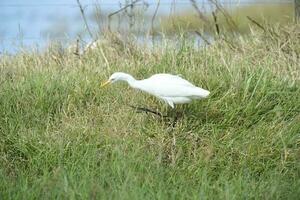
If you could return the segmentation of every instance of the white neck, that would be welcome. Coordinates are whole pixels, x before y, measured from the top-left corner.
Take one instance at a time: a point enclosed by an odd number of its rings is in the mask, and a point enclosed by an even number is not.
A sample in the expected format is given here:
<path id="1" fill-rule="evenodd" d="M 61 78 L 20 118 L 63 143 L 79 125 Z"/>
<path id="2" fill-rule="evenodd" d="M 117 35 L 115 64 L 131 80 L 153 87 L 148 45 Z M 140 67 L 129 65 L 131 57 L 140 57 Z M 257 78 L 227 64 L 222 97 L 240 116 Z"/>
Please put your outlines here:
<path id="1" fill-rule="evenodd" d="M 134 77 L 128 74 L 124 74 L 124 77 L 120 80 L 126 81 L 131 87 L 135 88 L 136 87 L 135 84 L 137 81 Z"/>
<path id="2" fill-rule="evenodd" d="M 127 82 L 131 87 L 135 87 L 135 84 L 137 80 L 135 79 L 131 76 L 128 80 L 127 78 Z"/>

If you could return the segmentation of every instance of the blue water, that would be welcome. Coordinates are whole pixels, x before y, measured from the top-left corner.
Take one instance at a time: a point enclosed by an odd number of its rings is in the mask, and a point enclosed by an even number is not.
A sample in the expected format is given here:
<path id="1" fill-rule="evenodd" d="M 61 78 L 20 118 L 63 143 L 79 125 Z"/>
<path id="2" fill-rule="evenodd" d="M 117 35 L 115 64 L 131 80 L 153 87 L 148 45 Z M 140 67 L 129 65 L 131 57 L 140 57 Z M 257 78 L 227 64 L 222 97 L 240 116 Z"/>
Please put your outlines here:
<path id="1" fill-rule="evenodd" d="M 9 51 L 9 52 L 18 50 L 20 46 L 29 46 L 36 45 L 42 46 L 49 40 L 56 38 L 68 37 L 73 38 L 80 30 L 82 26 L 77 7 L 70 5 L 75 3 L 75 1 L 66 0 L 56 1 L 45 0 L 41 1 L 33 0 L 1 0 L 0 3 L 1 12 L 0 17 L 0 47 L 1 51 Z M 89 3 L 93 1 L 84 0 L 85 3 Z"/>
<path id="2" fill-rule="evenodd" d="M 50 41 L 57 40 L 63 40 L 72 43 L 77 37 L 87 38 L 87 35 L 79 9 L 75 0 L 0 0 L 0 52 L 15 52 L 22 48 L 35 47 L 41 49 Z M 99 3 L 102 13 L 110 13 L 119 9 L 119 2 L 124 3 L 125 0 L 79 0 L 85 8 L 86 14 L 90 28 L 96 32 L 98 27 L 94 20 L 92 20 L 91 16 L 95 8 L 94 4 Z M 175 8 L 171 6 L 174 0 L 161 0 L 158 15 L 164 15 L 170 12 L 170 10 L 180 11 L 190 7 L 190 0 L 175 0 L 176 5 Z M 152 15 L 156 6 L 156 0 L 143 0 L 150 5 L 146 9 L 145 6 L 141 6 L 144 10 L 146 14 Z M 206 0 L 198 0 L 199 5 L 203 8 L 207 2 Z M 229 0 L 223 2 L 232 3 L 237 2 L 237 0 Z M 242 0 L 238 2 L 243 2 Z"/>

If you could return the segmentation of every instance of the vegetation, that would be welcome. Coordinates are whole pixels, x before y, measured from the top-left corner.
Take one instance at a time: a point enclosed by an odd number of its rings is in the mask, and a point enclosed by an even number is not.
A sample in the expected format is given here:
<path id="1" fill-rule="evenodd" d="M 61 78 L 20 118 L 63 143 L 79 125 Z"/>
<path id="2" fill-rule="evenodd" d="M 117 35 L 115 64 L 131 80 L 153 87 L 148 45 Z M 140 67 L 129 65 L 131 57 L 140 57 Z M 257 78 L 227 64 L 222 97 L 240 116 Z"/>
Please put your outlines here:
<path id="1" fill-rule="evenodd" d="M 299 26 L 292 25 L 284 27 L 267 27 L 265 32 L 254 31 L 249 37 L 223 38 L 202 49 L 193 49 L 193 42 L 182 37 L 175 48 L 166 41 L 160 46 L 153 49 L 138 47 L 130 43 L 124 43 L 116 37 L 109 37 L 95 49 L 89 51 L 79 57 L 70 53 L 52 48 L 43 53 L 24 51 L 13 56 L 2 55 L 0 62 L 1 70 L 0 83 L 0 199 L 190 199 L 298 199 L 300 194 L 300 76 L 299 59 L 300 51 Z M 147 106 L 167 112 L 163 104 L 148 95 L 133 90 L 121 83 L 105 89 L 99 89 L 99 83 L 115 71 L 129 72 L 138 78 L 145 78 L 155 73 L 164 72 L 179 74 L 196 84 L 211 91 L 210 98 L 195 102 L 182 108 L 184 114 L 173 127 L 158 117 L 148 114 L 136 112 L 127 105 Z"/>
<path id="2" fill-rule="evenodd" d="M 285 24 L 293 21 L 294 17 L 294 8 L 293 4 L 288 3 L 275 5 L 277 4 L 254 5 L 235 7 L 229 10 L 228 8 L 226 11 L 226 15 L 220 11 L 216 12 L 217 22 L 222 32 L 232 31 L 230 32 L 249 33 L 250 31 L 250 25 L 254 23 L 247 18 L 249 17 L 256 22 L 260 24 L 264 24 L 266 22 L 272 24 Z M 207 33 L 215 33 L 215 29 L 214 26 L 215 22 L 211 13 L 205 15 L 209 22 L 210 23 L 206 23 L 198 17 L 196 10 L 187 10 L 177 14 L 162 18 L 159 28 L 157 28 L 157 31 L 162 31 L 171 34 L 178 32 L 183 30 L 191 32 L 196 31 L 203 31 Z M 229 14 L 234 24 L 228 23 L 228 18 L 227 14 Z"/>

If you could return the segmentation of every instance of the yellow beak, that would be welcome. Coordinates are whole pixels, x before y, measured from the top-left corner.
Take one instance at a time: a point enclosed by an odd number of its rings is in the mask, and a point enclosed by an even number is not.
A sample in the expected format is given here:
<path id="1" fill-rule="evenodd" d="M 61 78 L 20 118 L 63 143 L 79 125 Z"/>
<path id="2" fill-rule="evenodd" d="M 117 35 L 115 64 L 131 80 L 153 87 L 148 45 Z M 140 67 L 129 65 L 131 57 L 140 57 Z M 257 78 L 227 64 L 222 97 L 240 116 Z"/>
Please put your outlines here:
<path id="1" fill-rule="evenodd" d="M 100 87 L 102 88 L 103 87 L 111 83 L 110 80 L 106 80 L 108 81 L 102 83 Z"/>

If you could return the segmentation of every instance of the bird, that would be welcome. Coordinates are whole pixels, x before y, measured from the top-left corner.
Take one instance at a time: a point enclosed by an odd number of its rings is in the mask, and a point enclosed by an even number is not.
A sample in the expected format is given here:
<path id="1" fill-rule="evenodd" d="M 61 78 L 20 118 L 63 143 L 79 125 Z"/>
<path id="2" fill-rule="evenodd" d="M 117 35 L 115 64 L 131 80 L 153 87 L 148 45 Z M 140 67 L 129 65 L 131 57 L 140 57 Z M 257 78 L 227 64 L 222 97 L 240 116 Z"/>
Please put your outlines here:
<path id="1" fill-rule="evenodd" d="M 131 88 L 137 89 L 150 94 L 167 103 L 170 107 L 174 108 L 176 104 L 186 104 L 190 102 L 195 99 L 200 99 L 208 97 L 211 92 L 202 88 L 201 88 L 194 85 L 190 82 L 177 75 L 168 74 L 164 73 L 155 74 L 150 77 L 146 79 L 140 80 L 136 80 L 132 75 L 122 72 L 114 72 L 109 78 L 109 79 L 101 84 L 101 88 L 108 85 L 119 81 L 123 81 L 128 83 Z"/>

